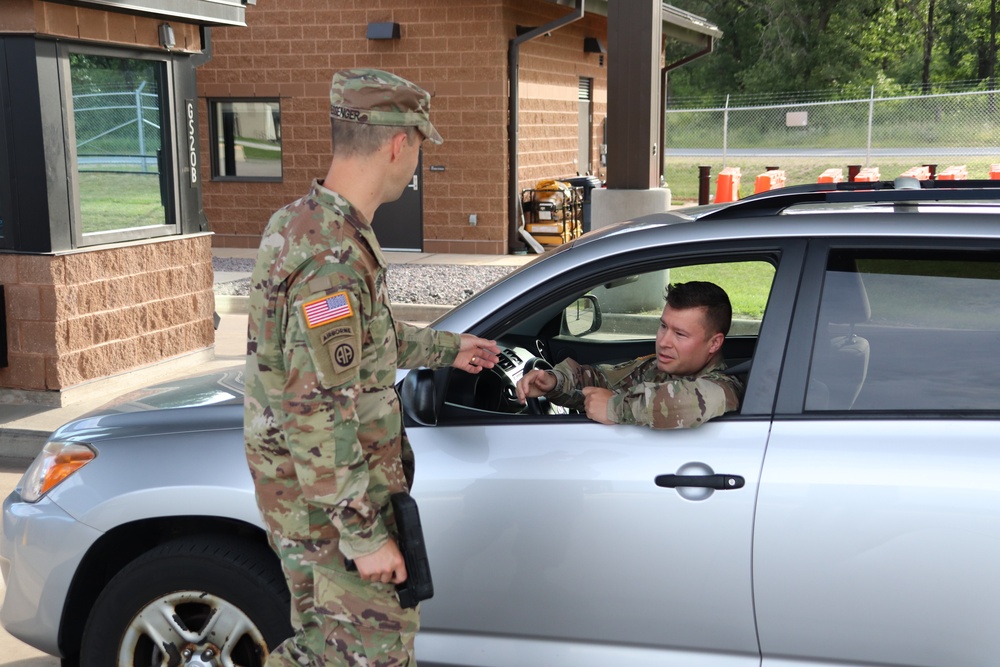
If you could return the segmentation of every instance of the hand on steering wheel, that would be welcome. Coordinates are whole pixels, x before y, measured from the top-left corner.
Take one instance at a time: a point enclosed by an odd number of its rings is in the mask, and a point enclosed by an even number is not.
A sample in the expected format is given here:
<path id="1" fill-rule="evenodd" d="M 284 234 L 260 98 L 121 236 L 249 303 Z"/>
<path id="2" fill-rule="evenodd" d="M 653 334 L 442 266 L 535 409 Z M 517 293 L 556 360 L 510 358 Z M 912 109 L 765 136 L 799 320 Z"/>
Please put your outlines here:
<path id="1" fill-rule="evenodd" d="M 531 371 L 536 370 L 544 370 L 542 371 L 552 370 L 552 365 L 545 359 L 538 357 L 532 357 L 526 361 L 523 367 L 522 377 Z M 527 397 L 525 401 L 529 414 L 536 415 L 548 414 L 547 405 L 544 409 L 540 397 Z"/>

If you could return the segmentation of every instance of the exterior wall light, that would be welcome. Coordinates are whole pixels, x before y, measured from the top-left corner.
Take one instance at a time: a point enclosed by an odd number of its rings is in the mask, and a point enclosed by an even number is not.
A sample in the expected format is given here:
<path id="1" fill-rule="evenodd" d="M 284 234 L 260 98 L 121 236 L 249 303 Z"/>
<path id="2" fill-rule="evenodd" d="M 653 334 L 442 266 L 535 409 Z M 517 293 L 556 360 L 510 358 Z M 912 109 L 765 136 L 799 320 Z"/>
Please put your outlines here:
<path id="1" fill-rule="evenodd" d="M 366 37 L 370 40 L 383 40 L 400 39 L 401 32 L 399 23 L 393 22 L 370 22 L 367 27 Z"/>
<path id="2" fill-rule="evenodd" d="M 164 49 L 169 50 L 173 48 L 176 44 L 174 31 L 169 23 L 164 23 L 159 25 L 159 43 Z"/>
<path id="3" fill-rule="evenodd" d="M 599 38 L 593 37 L 585 37 L 583 47 L 584 53 L 591 53 L 606 54 L 606 48 Z"/>

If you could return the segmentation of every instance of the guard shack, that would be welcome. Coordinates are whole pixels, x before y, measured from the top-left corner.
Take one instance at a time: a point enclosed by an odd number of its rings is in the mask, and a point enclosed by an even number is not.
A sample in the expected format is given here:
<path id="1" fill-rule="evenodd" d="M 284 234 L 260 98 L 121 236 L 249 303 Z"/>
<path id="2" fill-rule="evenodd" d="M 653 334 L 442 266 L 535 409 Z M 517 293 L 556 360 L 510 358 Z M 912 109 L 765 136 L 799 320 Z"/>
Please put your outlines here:
<path id="1" fill-rule="evenodd" d="M 211 240 L 202 210 L 195 67 L 206 59 L 209 26 L 243 24 L 246 0 L 4 0 L 0 18 L 0 403 L 32 403 L 61 406 L 94 394 L 100 383 L 113 380 L 120 389 L 133 370 L 149 369 L 159 376 L 171 365 L 194 365 L 212 357 L 214 344 Z"/>

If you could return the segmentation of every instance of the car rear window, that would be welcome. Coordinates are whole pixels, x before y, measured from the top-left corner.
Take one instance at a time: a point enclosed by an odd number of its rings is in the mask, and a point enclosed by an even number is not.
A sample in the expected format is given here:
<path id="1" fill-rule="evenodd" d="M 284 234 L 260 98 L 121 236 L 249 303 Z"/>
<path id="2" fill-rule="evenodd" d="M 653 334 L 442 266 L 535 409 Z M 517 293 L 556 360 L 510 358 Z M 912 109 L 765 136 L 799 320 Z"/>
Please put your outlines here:
<path id="1" fill-rule="evenodd" d="M 807 410 L 903 411 L 1000 410 L 1000 365 L 994 361 L 1000 337 L 1000 255 L 984 252 L 837 252 L 831 254 L 821 299 L 820 319 L 814 344 L 806 402 Z"/>

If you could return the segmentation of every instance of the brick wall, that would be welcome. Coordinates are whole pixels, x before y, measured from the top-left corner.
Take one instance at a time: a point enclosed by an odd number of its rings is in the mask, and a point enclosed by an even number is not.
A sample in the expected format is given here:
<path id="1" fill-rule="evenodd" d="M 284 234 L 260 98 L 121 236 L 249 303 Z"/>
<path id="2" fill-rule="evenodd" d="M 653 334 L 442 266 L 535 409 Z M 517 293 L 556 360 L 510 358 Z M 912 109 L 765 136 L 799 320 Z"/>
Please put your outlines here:
<path id="1" fill-rule="evenodd" d="M 584 37 L 599 37 L 606 46 L 607 18 L 586 14 L 583 19 L 569 24 L 547 36 L 522 44 L 520 54 L 519 98 L 520 102 L 518 151 L 519 159 L 519 189 L 531 188 L 537 181 L 590 172 L 602 177 L 604 171 L 599 162 L 602 122 L 607 114 L 607 55 L 601 65 L 601 55 L 583 52 Z M 591 164 L 577 166 L 578 148 L 578 92 L 580 77 L 593 78 L 593 101 L 591 151 Z M 511 19 L 516 24 L 532 26 L 542 25 L 566 14 L 568 8 L 524 0 L 512 3 Z"/>
<path id="2" fill-rule="evenodd" d="M 8 368 L 0 368 L 0 387 L 28 391 L 60 391 L 87 381 L 103 378 L 211 347 L 214 343 L 211 236 L 203 235 L 153 241 L 57 255 L 27 255 L 0 253 L 0 283 L 5 285 L 7 308 Z"/>
<path id="3" fill-rule="evenodd" d="M 112 44 L 160 49 L 158 26 L 165 21 L 160 19 L 110 12 L 99 9 L 73 6 L 35 0 L 5 0 L 0 16 L 0 32 L 21 33 L 32 33 L 77 39 L 103 44 Z M 196 53 L 202 50 L 200 31 L 197 25 L 171 20 L 170 25 L 174 28 L 176 44 L 174 51 Z"/>
<path id="4" fill-rule="evenodd" d="M 547 22 L 570 11 L 541 0 L 424 0 L 417 6 L 407 0 L 385 0 L 375 7 L 367 0 L 300 0 L 294 3 L 261 0 L 246 9 L 247 28 L 212 29 L 213 59 L 198 70 L 202 136 L 204 208 L 219 247 L 256 247 L 271 212 L 306 193 L 312 179 L 324 176 L 330 159 L 328 87 L 333 71 L 353 67 L 374 67 L 394 71 L 432 92 L 432 118 L 446 143 L 425 148 L 423 191 L 425 251 L 506 254 L 508 217 L 507 50 L 517 23 Z M 547 45 L 527 46 L 521 61 L 530 69 L 521 76 L 547 97 L 527 107 L 529 124 L 520 148 L 531 154 L 521 172 L 524 183 L 575 172 L 578 76 L 595 76 L 595 88 L 606 90 L 604 70 L 597 65 L 597 55 L 582 53 L 583 35 L 597 29 L 602 39 L 606 33 L 606 19 L 589 17 L 552 35 L 553 50 Z M 281 97 L 283 183 L 211 182 L 206 98 Z M 400 40 L 367 40 L 365 35 L 368 22 L 394 21 L 402 25 Z M 559 118 L 556 125 L 537 113 L 548 105 Z M 557 76 L 547 75 L 551 67 L 570 68 Z M 470 213 L 477 213 L 477 226 L 469 226 Z M 430 172 L 429 165 L 442 165 L 446 170 Z"/>

